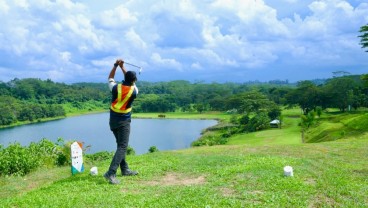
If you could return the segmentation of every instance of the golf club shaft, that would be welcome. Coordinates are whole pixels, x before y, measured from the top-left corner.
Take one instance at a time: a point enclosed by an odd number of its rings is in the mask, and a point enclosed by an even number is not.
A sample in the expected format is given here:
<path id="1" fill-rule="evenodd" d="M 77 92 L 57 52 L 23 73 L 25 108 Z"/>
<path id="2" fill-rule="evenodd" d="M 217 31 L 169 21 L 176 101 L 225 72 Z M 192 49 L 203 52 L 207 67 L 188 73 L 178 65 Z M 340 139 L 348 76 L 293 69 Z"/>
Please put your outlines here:
<path id="1" fill-rule="evenodd" d="M 124 62 L 124 63 L 137 68 L 143 68 L 130 63 Z"/>

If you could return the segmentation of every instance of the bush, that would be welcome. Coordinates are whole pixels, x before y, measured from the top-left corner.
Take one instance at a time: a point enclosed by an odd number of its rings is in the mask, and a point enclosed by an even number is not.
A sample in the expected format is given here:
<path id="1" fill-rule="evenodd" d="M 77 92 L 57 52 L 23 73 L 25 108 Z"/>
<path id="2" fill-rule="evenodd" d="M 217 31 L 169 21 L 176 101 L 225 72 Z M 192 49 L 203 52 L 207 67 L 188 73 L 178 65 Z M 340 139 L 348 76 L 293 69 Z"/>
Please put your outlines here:
<path id="1" fill-rule="evenodd" d="M 251 132 L 259 131 L 265 129 L 269 128 L 270 124 L 269 125 L 270 120 L 267 114 L 263 112 L 259 113 L 251 119 L 250 119 L 249 123 L 245 126 L 245 130 Z"/>
<path id="2" fill-rule="evenodd" d="M 33 142 L 27 147 L 24 147 L 17 143 L 10 144 L 7 148 L 0 147 L 0 175 L 16 175 L 23 176 L 40 167 L 48 167 L 57 165 L 59 166 L 71 163 L 70 162 L 70 144 L 64 143 L 63 139 L 59 138 L 57 143 L 53 143 L 47 139 L 43 139 L 37 143 Z"/>
<path id="3" fill-rule="evenodd" d="M 103 161 L 108 160 L 112 158 L 114 154 L 114 152 L 102 151 L 103 152 L 99 152 L 92 154 L 86 155 L 86 159 L 87 158 L 93 161 Z"/>
<path id="4" fill-rule="evenodd" d="M 227 132 L 220 135 L 212 131 L 209 131 L 199 139 L 191 143 L 191 146 L 209 146 L 226 144 L 228 142 L 228 138 L 229 136 L 225 134 L 232 134 L 233 129 L 234 130 L 237 131 L 236 128 L 234 128 L 227 131 Z"/>
<path id="5" fill-rule="evenodd" d="M 221 145 L 226 144 L 228 142 L 228 138 L 221 136 L 216 136 L 212 137 L 203 137 L 200 139 L 193 142 L 192 142 L 191 146 L 206 146 Z"/>
<path id="6" fill-rule="evenodd" d="M 18 175 L 22 176 L 25 175 L 34 169 L 36 169 L 41 164 L 41 160 L 39 156 L 32 153 L 27 147 L 23 147 L 18 143 L 13 143 L 6 148 L 1 150 L 0 155 L 0 174 L 3 175 Z"/>
<path id="7" fill-rule="evenodd" d="M 246 114 L 244 115 L 242 115 L 238 121 L 239 124 L 243 125 L 247 125 L 248 124 L 250 119 L 248 115 Z"/>
<path id="8" fill-rule="evenodd" d="M 238 124 L 238 116 L 234 114 L 233 114 L 230 119 L 230 123 L 234 124 Z"/>
<path id="9" fill-rule="evenodd" d="M 135 155 L 135 150 L 130 146 L 128 146 L 127 151 L 127 155 Z"/>
<path id="10" fill-rule="evenodd" d="M 28 149 L 30 153 L 31 154 L 40 161 L 38 166 L 43 165 L 47 166 L 51 166 L 55 165 L 55 160 L 57 159 L 57 155 L 55 154 L 57 149 L 56 144 L 55 144 L 45 138 L 43 139 L 37 143 L 32 142 L 29 146 Z"/>
<path id="11" fill-rule="evenodd" d="M 155 146 L 151 146 L 149 149 L 149 153 L 159 152 L 158 148 Z"/>

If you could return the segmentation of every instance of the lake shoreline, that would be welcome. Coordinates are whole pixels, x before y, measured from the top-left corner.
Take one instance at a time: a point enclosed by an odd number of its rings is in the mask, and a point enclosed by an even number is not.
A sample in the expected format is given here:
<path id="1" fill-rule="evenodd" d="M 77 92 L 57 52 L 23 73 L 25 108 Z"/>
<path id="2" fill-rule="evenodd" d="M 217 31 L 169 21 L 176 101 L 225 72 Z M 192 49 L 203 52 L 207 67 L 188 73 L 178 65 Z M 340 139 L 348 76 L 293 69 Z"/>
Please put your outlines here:
<path id="1" fill-rule="evenodd" d="M 0 129 L 12 128 L 15 127 L 20 126 L 33 124 L 46 122 L 51 121 L 53 121 L 63 119 L 70 117 L 82 116 L 83 115 L 96 114 L 100 113 L 109 112 L 108 110 L 98 110 L 94 111 L 80 112 L 67 113 L 66 116 L 61 116 L 49 118 L 38 119 L 34 121 L 23 121 L 11 124 L 12 125 L 0 125 Z"/>
<path id="2" fill-rule="evenodd" d="M 219 121 L 225 118 L 222 118 L 222 114 L 218 112 L 200 113 L 189 113 L 175 112 L 171 112 L 169 113 L 132 113 L 132 118 L 135 119 L 187 119 L 192 120 L 190 119 L 199 120 L 216 120 Z M 77 112 L 67 113 L 66 116 L 62 116 L 49 118 L 38 119 L 35 121 L 25 121 L 19 122 L 9 125 L 5 125 L 0 126 L 0 129 L 4 129 L 9 128 L 25 125 L 40 123 L 57 120 L 64 119 L 64 118 L 80 116 L 94 114 L 103 113 L 107 113 L 110 111 L 105 109 L 100 109 L 102 110 L 87 111 L 83 112 Z M 165 115 L 165 117 L 159 117 L 159 115 Z"/>

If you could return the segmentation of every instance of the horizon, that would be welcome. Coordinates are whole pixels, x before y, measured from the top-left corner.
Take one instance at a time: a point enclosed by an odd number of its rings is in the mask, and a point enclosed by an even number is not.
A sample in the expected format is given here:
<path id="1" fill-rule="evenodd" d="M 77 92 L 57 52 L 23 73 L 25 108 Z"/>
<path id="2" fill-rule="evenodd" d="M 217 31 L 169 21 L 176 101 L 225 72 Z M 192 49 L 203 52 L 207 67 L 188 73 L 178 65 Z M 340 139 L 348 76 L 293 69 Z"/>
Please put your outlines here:
<path id="1" fill-rule="evenodd" d="M 223 82 L 213 81 L 209 82 L 204 80 L 196 80 L 192 81 L 183 79 L 176 79 L 164 81 L 156 81 L 138 80 L 137 83 L 141 82 L 140 81 L 144 82 L 155 83 L 166 82 L 185 81 L 190 83 L 191 84 L 201 83 L 208 84 L 213 84 L 211 83 L 220 84 L 232 83 L 237 84 L 251 84 L 255 83 L 266 84 L 275 84 L 274 81 L 287 82 L 285 85 L 291 85 L 299 83 L 297 82 L 308 81 L 326 81 L 330 79 L 341 77 L 350 76 L 361 76 L 365 74 L 348 74 L 346 75 L 337 76 L 333 76 L 326 78 L 317 78 L 311 79 L 299 80 L 292 82 L 290 80 L 286 79 L 278 79 L 262 81 L 258 80 L 249 80 L 241 82 L 235 82 L 229 81 Z M 58 83 L 70 85 L 83 83 L 87 83 L 104 84 L 108 82 L 102 82 L 104 81 L 96 82 L 87 81 L 77 82 L 68 82 L 56 81 L 49 78 L 44 78 L 46 79 L 35 77 L 26 77 L 24 78 L 14 78 L 10 80 L 6 81 L 0 80 L 0 83 L 7 83 L 17 79 L 21 80 L 26 79 L 38 79 L 42 81 L 46 81 L 49 80 L 55 83 Z M 118 82 L 123 82 L 120 80 L 115 80 Z"/>

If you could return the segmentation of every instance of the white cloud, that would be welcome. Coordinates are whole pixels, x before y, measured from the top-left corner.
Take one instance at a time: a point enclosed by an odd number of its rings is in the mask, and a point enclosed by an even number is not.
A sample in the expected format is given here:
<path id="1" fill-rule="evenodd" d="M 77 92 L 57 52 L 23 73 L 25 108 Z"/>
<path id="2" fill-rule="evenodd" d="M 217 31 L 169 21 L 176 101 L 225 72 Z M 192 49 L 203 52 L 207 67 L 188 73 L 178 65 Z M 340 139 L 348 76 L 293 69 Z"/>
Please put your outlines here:
<path id="1" fill-rule="evenodd" d="M 109 28 L 122 28 L 135 24 L 138 20 L 134 13 L 130 12 L 124 5 L 121 5 L 111 10 L 104 11 L 100 14 L 99 15 L 99 20 L 95 20 L 104 27 Z"/>
<path id="2" fill-rule="evenodd" d="M 70 62 L 71 57 L 71 53 L 66 51 L 64 52 L 60 52 L 60 59 L 64 62 Z"/>
<path id="3" fill-rule="evenodd" d="M 91 23 L 89 19 L 82 15 L 71 15 L 66 18 L 61 20 L 61 22 L 60 22 L 63 27 L 63 32 L 65 33 L 70 31 L 71 33 L 72 38 L 74 38 L 78 40 L 78 42 L 86 42 L 95 49 L 101 49 L 103 46 L 103 42 L 99 36 L 93 25 Z"/>
<path id="4" fill-rule="evenodd" d="M 0 0 L 0 15 L 3 14 L 7 14 L 9 10 L 10 9 L 8 4 L 7 4 L 6 0 Z"/>
<path id="5" fill-rule="evenodd" d="M 200 63 L 196 62 L 191 64 L 191 68 L 199 70 L 202 70 L 203 68 Z"/>
<path id="6" fill-rule="evenodd" d="M 150 0 L 110 1 L 112 7 L 99 1 L 45 0 L 27 1 L 23 0 L 11 1 L 0 0 L 0 59 L 3 69 L 16 68 L 9 59 L 18 59 L 23 63 L 27 63 L 26 68 L 41 76 L 50 69 L 48 76 L 59 79 L 81 79 L 87 75 L 97 79 L 102 74 L 101 68 L 108 70 L 117 57 L 157 72 L 170 70 L 175 71 L 183 71 L 196 70 L 203 73 L 223 71 L 225 69 L 238 69 L 244 72 L 260 73 L 275 67 L 283 68 L 292 66 L 280 66 L 284 63 L 300 65 L 299 70 L 308 69 L 310 62 L 316 65 L 349 65 L 354 66 L 358 63 L 368 64 L 363 58 L 365 54 L 358 44 L 358 28 L 368 22 L 368 4 L 342 0 L 320 0 L 312 1 L 284 0 L 270 4 L 271 0 L 219 0 L 205 1 L 183 0 L 178 1 Z M 280 17 L 280 11 L 288 15 Z M 0 71 L 1 78 L 6 76 Z M 286 9 L 281 6 L 290 5 Z M 200 70 L 204 68 L 211 70 Z M 13 73 L 10 69 L 8 73 Z"/>
<path id="7" fill-rule="evenodd" d="M 142 39 L 134 30 L 135 29 L 131 29 L 125 34 L 125 38 L 130 42 L 131 42 L 132 46 L 134 46 L 135 47 L 143 50 L 147 48 L 147 44 Z"/>
<path id="8" fill-rule="evenodd" d="M 29 5 L 27 1 L 28 0 L 13 0 L 13 1 L 15 5 L 24 9 L 28 9 Z"/>
<path id="9" fill-rule="evenodd" d="M 179 63 L 175 60 L 174 59 L 162 58 L 160 54 L 156 53 L 154 53 L 153 55 L 152 53 L 151 59 L 153 63 L 159 65 L 157 66 L 162 67 L 166 69 L 173 69 L 181 71 L 181 64 Z"/>

